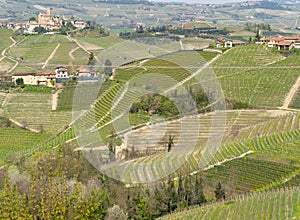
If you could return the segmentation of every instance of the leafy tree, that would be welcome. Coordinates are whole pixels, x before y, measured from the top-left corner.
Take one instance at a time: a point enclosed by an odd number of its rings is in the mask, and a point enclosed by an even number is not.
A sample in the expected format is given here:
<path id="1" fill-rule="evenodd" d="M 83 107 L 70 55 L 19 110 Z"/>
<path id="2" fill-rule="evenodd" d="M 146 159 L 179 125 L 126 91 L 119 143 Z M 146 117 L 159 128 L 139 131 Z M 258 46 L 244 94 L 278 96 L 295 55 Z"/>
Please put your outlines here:
<path id="1" fill-rule="evenodd" d="M 255 39 L 255 41 L 260 41 L 261 39 L 260 31 L 261 30 L 257 29 Z"/>
<path id="2" fill-rule="evenodd" d="M 245 102 L 239 101 L 235 102 L 233 105 L 233 109 L 248 109 L 249 108 L 249 104 Z"/>
<path id="3" fill-rule="evenodd" d="M 178 202 L 177 207 L 181 209 L 184 209 L 182 208 L 186 207 L 186 202 L 185 200 L 186 196 L 186 192 L 185 190 L 183 178 L 180 175 L 178 178 L 178 189 L 177 187 Z"/>
<path id="4" fill-rule="evenodd" d="M 148 206 L 147 208 L 148 204 L 147 206 L 147 201 L 143 198 L 144 199 L 140 199 L 139 203 L 137 204 L 138 212 L 141 220 L 142 219 L 144 220 L 149 219 L 150 216 L 149 215 Z"/>
<path id="5" fill-rule="evenodd" d="M 24 81 L 23 78 L 19 78 L 16 80 L 16 84 L 21 87 L 24 85 Z"/>
<path id="6" fill-rule="evenodd" d="M 108 213 L 106 217 L 107 220 L 124 220 L 128 219 L 127 213 L 126 215 L 124 212 L 118 205 L 114 205 L 113 207 L 108 209 Z"/>
<path id="7" fill-rule="evenodd" d="M 3 193 L 4 196 L 0 198 L 0 216 L 4 219 L 103 219 L 106 215 L 109 199 L 106 192 L 101 190 L 92 191 L 89 195 L 85 196 L 81 184 L 77 183 L 71 185 L 61 171 L 57 170 L 48 175 L 42 175 L 39 179 L 33 174 L 28 192 L 20 193 L 16 184 L 12 186 L 7 177 Z"/>
<path id="8" fill-rule="evenodd" d="M 226 190 L 222 189 L 221 183 L 219 182 L 216 187 L 215 191 L 213 192 L 215 192 L 215 196 L 217 201 L 221 200 L 225 200 L 225 191 Z"/>
<path id="9" fill-rule="evenodd" d="M 107 76 L 111 76 L 112 74 L 112 70 L 113 70 L 112 66 L 112 62 L 108 59 L 106 59 L 104 63 L 104 74 Z"/>
<path id="10" fill-rule="evenodd" d="M 252 37 L 249 37 L 248 43 L 251 44 L 253 41 Z"/>
<path id="11" fill-rule="evenodd" d="M 195 178 L 194 191 L 193 189 L 194 194 L 193 199 L 193 205 L 198 205 L 202 204 L 206 202 L 206 199 L 203 191 L 202 180 L 201 175 L 197 175 Z"/>
<path id="12" fill-rule="evenodd" d="M 38 34 L 42 34 L 47 32 L 47 30 L 43 27 L 39 26 L 34 28 L 34 32 L 37 32 Z"/>
<path id="13" fill-rule="evenodd" d="M 167 209 L 168 213 L 172 212 L 173 211 L 177 208 L 178 198 L 178 193 L 174 184 L 174 181 L 169 178 L 166 189 L 166 191 L 167 199 L 166 197 Z"/>
<path id="14" fill-rule="evenodd" d="M 29 21 L 37 21 L 35 17 L 31 17 L 30 16 Z"/>
<path id="15" fill-rule="evenodd" d="M 66 25 L 67 30 L 70 31 L 77 29 L 76 28 L 69 20 Z"/>

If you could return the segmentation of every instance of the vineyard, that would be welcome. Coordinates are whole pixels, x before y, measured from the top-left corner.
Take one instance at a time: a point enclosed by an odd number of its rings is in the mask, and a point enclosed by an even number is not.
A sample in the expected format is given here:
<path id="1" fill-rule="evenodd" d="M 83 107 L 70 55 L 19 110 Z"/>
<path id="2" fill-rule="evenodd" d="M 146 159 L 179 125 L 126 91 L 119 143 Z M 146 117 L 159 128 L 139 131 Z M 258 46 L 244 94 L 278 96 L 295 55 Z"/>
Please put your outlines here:
<path id="1" fill-rule="evenodd" d="M 226 97 L 232 99 L 239 100 L 247 103 L 251 106 L 262 107 L 279 107 L 283 104 L 284 98 L 296 81 L 299 75 L 298 70 L 294 69 L 271 69 L 265 68 L 261 69 L 257 68 L 259 69 L 244 71 L 230 76 L 226 76 L 219 79 L 220 82 Z"/>
<path id="2" fill-rule="evenodd" d="M 51 134 L 55 135 L 59 130 L 63 130 L 65 126 L 71 122 L 71 112 L 55 112 L 51 110 L 51 103 L 52 97 L 50 93 L 48 94 L 21 93 L 15 93 L 10 96 L 9 101 L 6 103 L 5 112 L 10 116 L 8 117 L 19 123 L 19 124 L 25 128 L 33 129 L 34 131 L 41 132 L 48 132 Z"/>
<path id="3" fill-rule="evenodd" d="M 49 138 L 49 134 L 40 134 L 25 130 L 19 129 L 21 128 L 17 129 L 13 128 L 15 129 L 0 129 L 0 135 L 1 139 L 0 146 L 0 166 L 4 165 L 6 161 L 7 162 L 14 162 L 16 158 L 17 153 L 22 153 L 27 152 L 30 150 L 34 150 L 35 146 L 36 147 L 45 141 Z"/>
<path id="4" fill-rule="evenodd" d="M 300 135 L 299 88 L 292 90 L 299 75 L 297 68 L 286 68 L 285 65 L 297 65 L 298 54 L 286 58 L 263 46 L 249 45 L 232 48 L 223 53 L 204 51 L 184 51 L 165 54 L 158 49 L 138 54 L 139 43 L 132 52 L 125 49 L 129 46 L 124 43 L 120 49 L 126 51 L 119 57 L 130 62 L 112 70 L 114 76 L 100 83 L 78 83 L 58 90 L 57 110 L 52 110 L 54 99 L 50 88 L 29 86 L 24 89 L 14 89 L 9 93 L 0 93 L 0 103 L 1 115 L 5 116 L 10 127 L 4 123 L 0 129 L 0 167 L 8 162 L 14 162 L 13 157 L 21 153 L 29 157 L 39 152 L 52 150 L 67 145 L 106 164 L 111 160 L 111 148 L 115 148 L 116 166 L 114 170 L 108 170 L 130 187 L 135 184 L 164 178 L 169 175 L 177 185 L 177 176 L 186 176 L 201 175 L 205 195 L 209 201 L 214 201 L 214 185 L 220 181 L 229 194 L 238 194 L 236 198 L 195 208 L 164 217 L 169 219 L 298 219 L 300 192 L 298 187 L 300 179 Z M 86 65 L 89 60 L 88 51 L 93 51 L 98 56 L 103 50 L 124 41 L 116 37 L 108 38 L 75 37 L 75 41 L 69 37 L 58 35 L 40 35 L 21 38 L 7 53 L 21 63 L 13 71 L 34 71 L 40 68 L 48 69 L 60 65 Z M 133 108 L 152 101 L 149 95 L 146 100 L 140 98 L 149 93 L 154 93 L 179 97 L 187 110 L 183 115 L 172 115 L 164 118 L 158 113 Z M 182 87 L 191 94 L 212 81 L 215 76 L 222 89 L 221 99 L 206 101 L 204 106 L 197 106 L 196 110 L 189 109 L 189 102 L 182 91 L 176 89 Z M 2 58 L 1 65 L 3 70 L 8 71 L 16 65 L 9 58 Z M 6 48 L 13 42 L 3 34 L 3 40 L 0 44 L 0 48 Z M 287 109 L 282 107 L 289 93 L 292 97 Z M 224 104 L 231 109 L 213 110 L 219 104 Z M 241 105 L 233 108 L 230 103 Z M 140 59 L 132 61 L 133 56 Z"/>
<path id="5" fill-rule="evenodd" d="M 226 219 L 298 219 L 300 216 L 300 209 L 299 205 L 300 201 L 300 192 L 299 188 L 292 188 L 290 189 L 284 189 L 263 193 L 256 194 L 247 196 L 240 196 L 227 202 L 214 204 L 188 210 L 184 212 L 175 213 L 171 215 L 159 219 L 221 219 L 219 218 Z"/>

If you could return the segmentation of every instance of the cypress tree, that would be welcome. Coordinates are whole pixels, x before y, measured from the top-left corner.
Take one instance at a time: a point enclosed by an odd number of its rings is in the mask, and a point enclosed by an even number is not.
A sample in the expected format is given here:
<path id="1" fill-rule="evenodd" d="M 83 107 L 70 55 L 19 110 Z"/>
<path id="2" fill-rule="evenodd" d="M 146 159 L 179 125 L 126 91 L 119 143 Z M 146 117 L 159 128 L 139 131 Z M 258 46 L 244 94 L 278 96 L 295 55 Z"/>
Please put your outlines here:
<path id="1" fill-rule="evenodd" d="M 217 201 L 222 200 L 222 199 L 225 200 L 225 193 L 224 188 L 223 190 L 221 184 L 220 181 L 216 187 L 216 190 L 213 192 L 215 192 L 215 196 Z"/>

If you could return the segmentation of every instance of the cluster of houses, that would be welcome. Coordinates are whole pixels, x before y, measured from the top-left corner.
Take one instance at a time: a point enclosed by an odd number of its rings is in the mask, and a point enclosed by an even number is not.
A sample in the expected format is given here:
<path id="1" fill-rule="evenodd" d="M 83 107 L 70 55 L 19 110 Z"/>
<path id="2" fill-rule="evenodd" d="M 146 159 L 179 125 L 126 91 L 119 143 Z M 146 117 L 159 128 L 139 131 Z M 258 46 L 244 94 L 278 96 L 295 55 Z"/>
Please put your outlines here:
<path id="1" fill-rule="evenodd" d="M 280 51 L 285 50 L 290 50 L 294 48 L 299 49 L 300 49 L 300 37 L 298 36 L 286 36 L 277 35 L 276 37 L 266 38 L 265 37 L 261 39 L 262 40 L 256 42 L 257 45 L 265 45 L 270 48 L 276 48 Z M 219 48 L 230 48 L 246 44 L 245 42 L 229 40 L 224 38 L 218 38 L 217 41 L 216 46 Z"/>
<path id="2" fill-rule="evenodd" d="M 63 84 L 68 81 L 72 80 L 81 81 L 98 81 L 103 79 L 105 78 L 104 74 L 100 75 L 97 73 L 90 71 L 88 67 L 78 67 L 76 70 L 76 76 L 72 75 L 69 73 L 67 68 L 63 66 L 59 66 L 53 71 L 48 71 L 37 73 L 18 73 L 12 74 L 12 81 L 16 84 L 18 79 L 23 79 L 23 83 L 26 85 L 41 85 L 51 87 L 55 87 Z"/>
<path id="3" fill-rule="evenodd" d="M 15 84 L 16 83 L 18 79 L 23 79 L 23 83 L 26 85 L 42 85 L 50 87 L 54 87 L 59 84 L 61 84 L 65 81 L 69 80 L 70 78 L 67 68 L 63 67 L 64 66 L 59 66 L 53 71 L 47 71 L 39 73 L 18 73 L 12 74 L 12 80 Z"/>
<path id="4" fill-rule="evenodd" d="M 290 50 L 294 48 L 299 49 L 300 49 L 300 37 L 296 36 L 289 36 L 285 37 L 280 35 L 275 36 L 277 37 L 269 38 L 263 38 L 258 42 L 255 44 L 266 45 L 271 48 L 276 48 L 279 50 Z"/>
<path id="5" fill-rule="evenodd" d="M 26 33 L 31 34 L 36 32 L 34 31 L 36 27 L 42 27 L 46 29 L 48 31 L 54 31 L 58 30 L 68 22 L 72 22 L 70 23 L 75 27 L 79 29 L 83 29 L 87 27 L 88 27 L 88 23 L 86 21 L 82 20 L 77 20 L 73 17 L 69 18 L 56 16 L 52 16 L 51 13 L 50 9 L 48 9 L 46 14 L 40 13 L 37 20 L 32 19 L 27 22 L 2 22 L 0 23 L 0 27 L 13 29 L 16 30 L 23 29 L 25 34 Z"/>

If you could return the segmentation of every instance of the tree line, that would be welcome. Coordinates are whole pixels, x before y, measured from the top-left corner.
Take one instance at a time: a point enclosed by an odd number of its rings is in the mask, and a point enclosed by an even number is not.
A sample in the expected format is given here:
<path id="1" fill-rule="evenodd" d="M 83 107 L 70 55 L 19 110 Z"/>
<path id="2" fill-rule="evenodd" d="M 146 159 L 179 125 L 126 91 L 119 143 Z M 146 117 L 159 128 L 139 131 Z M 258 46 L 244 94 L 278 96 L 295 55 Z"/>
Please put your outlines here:
<path id="1" fill-rule="evenodd" d="M 204 192 L 203 182 L 201 173 L 194 175 L 171 177 L 167 177 L 160 181 L 147 184 L 140 184 L 128 187 L 125 184 L 110 178 L 98 172 L 89 164 L 81 153 L 75 150 L 70 145 L 66 145 L 54 151 L 39 154 L 36 158 L 26 158 L 16 155 L 14 163 L 14 166 L 0 170 L 0 217 L 8 219 L 102 219 L 153 219 L 178 210 L 182 210 L 190 206 L 201 205 L 207 202 Z M 215 194 L 216 200 L 220 200 L 225 199 L 225 192 L 219 182 L 215 189 Z"/>

